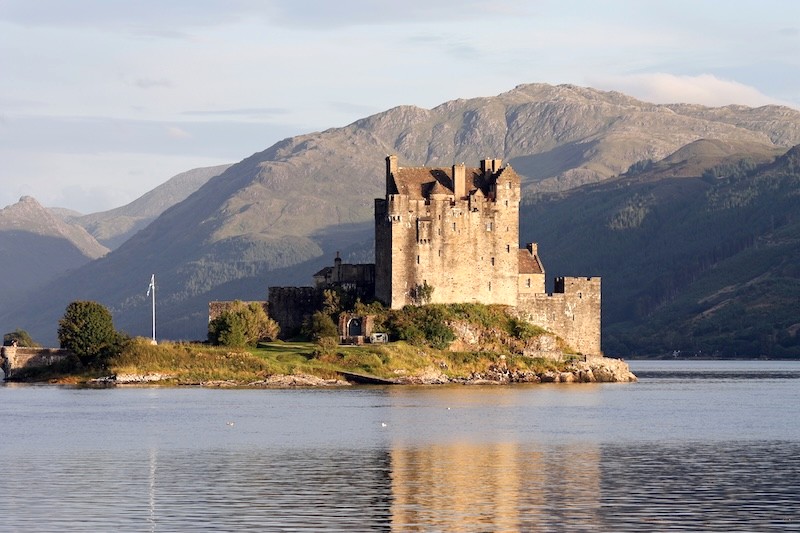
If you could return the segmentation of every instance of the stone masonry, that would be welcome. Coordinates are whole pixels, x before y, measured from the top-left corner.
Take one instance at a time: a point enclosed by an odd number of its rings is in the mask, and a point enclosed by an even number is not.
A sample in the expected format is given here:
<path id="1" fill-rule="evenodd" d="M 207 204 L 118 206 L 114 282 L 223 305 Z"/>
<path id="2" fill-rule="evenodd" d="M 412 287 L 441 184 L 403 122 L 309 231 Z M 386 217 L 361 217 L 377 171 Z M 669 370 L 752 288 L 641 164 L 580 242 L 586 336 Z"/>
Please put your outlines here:
<path id="1" fill-rule="evenodd" d="M 396 155 L 386 157 L 386 196 L 375 201 L 375 297 L 394 309 L 415 303 L 415 292 L 419 286 L 427 285 L 433 288 L 429 303 L 465 303 L 503 304 L 514 308 L 519 316 L 558 335 L 573 349 L 584 354 L 600 354 L 600 278 L 556 278 L 553 295 L 545 293 L 545 271 L 534 242 L 519 250 L 519 227 L 520 177 L 508 164 L 504 168 L 500 159 L 484 159 L 476 169 L 454 164 L 451 168 L 399 167 Z"/>

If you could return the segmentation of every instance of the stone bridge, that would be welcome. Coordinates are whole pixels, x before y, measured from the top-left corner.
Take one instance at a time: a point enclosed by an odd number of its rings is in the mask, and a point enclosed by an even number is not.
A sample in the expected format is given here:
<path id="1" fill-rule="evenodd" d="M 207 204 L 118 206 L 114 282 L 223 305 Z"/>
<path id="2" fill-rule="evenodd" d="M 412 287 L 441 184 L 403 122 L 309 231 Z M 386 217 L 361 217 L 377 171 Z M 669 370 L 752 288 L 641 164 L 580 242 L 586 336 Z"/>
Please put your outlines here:
<path id="1" fill-rule="evenodd" d="M 62 361 L 72 356 L 72 353 L 67 350 L 48 348 L 35 348 L 12 346 L 3 346 L 0 352 L 0 367 L 5 375 L 5 379 L 9 379 L 13 377 L 16 372 L 23 369 L 44 367 L 52 365 Z"/>

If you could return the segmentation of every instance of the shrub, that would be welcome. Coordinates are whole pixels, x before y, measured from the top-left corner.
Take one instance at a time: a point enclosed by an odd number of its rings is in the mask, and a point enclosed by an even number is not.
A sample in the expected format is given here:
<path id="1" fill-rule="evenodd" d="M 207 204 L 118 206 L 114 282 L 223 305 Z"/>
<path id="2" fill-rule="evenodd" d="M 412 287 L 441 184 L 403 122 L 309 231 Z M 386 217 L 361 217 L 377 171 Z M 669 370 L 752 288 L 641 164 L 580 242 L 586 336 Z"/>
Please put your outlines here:
<path id="1" fill-rule="evenodd" d="M 236 300 L 230 307 L 209 323 L 208 340 L 213 344 L 235 347 L 256 346 L 259 341 L 276 339 L 279 332 L 279 327 L 275 321 L 268 317 L 262 305 L 255 302 L 248 304 Z"/>
<path id="2" fill-rule="evenodd" d="M 11 346 L 15 341 L 18 347 L 39 347 L 40 345 L 31 338 L 27 331 L 20 329 L 16 329 L 12 332 L 4 334 L 3 339 L 3 346 Z"/>
<path id="3" fill-rule="evenodd" d="M 303 331 L 306 336 L 316 341 L 324 337 L 338 337 L 339 333 L 338 328 L 329 315 L 321 311 L 315 311 L 309 318 L 304 325 Z"/>

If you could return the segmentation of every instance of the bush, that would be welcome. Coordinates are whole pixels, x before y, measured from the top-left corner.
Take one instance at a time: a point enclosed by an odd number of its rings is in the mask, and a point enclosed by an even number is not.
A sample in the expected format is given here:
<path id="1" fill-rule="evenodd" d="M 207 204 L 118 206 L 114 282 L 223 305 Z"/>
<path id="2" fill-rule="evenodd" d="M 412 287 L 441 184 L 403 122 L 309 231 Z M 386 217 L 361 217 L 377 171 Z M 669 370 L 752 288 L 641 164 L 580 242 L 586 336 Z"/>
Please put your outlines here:
<path id="1" fill-rule="evenodd" d="M 426 344 L 437 349 L 446 349 L 456 337 L 447 323 L 447 308 L 442 305 L 427 305 L 422 307 L 406 306 L 401 310 L 392 312 L 388 321 L 388 325 L 393 336 L 413 344 Z"/>
<path id="2" fill-rule="evenodd" d="M 11 346 L 15 341 L 18 347 L 40 347 L 40 345 L 31 338 L 27 331 L 20 329 L 16 329 L 12 332 L 4 334 L 3 339 L 3 346 Z"/>
<path id="3" fill-rule="evenodd" d="M 338 338 L 339 334 L 338 328 L 331 317 L 322 311 L 315 311 L 309 318 L 304 325 L 303 332 L 306 336 L 316 341 L 325 337 L 331 337 Z"/>
<path id="4" fill-rule="evenodd" d="M 93 301 L 76 301 L 68 304 L 63 318 L 59 321 L 58 336 L 61 348 L 69 350 L 75 354 L 85 366 L 98 366 L 103 364 L 107 358 L 118 353 L 127 341 L 126 337 L 115 330 L 110 312 L 102 305 Z"/>
<path id="5" fill-rule="evenodd" d="M 254 346 L 260 341 L 276 339 L 279 333 L 279 327 L 276 322 L 268 317 L 262 305 L 255 302 L 247 304 L 236 300 L 230 307 L 209 323 L 208 340 L 213 344 L 235 347 Z"/>

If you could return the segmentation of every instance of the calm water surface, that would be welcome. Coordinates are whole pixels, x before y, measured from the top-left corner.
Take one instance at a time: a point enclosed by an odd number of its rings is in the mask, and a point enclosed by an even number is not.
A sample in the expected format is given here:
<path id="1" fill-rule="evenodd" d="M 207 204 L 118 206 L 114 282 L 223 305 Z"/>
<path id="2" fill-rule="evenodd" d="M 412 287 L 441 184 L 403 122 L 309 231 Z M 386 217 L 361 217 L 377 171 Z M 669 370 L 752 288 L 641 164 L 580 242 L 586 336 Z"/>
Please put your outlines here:
<path id="1" fill-rule="evenodd" d="M 0 531 L 296 531 L 301 530 L 402 531 L 800 531 L 800 424 L 796 416 L 800 399 L 800 364 L 791 362 L 632 362 L 631 367 L 642 379 L 638 384 L 351 388 L 344 390 L 233 390 L 126 388 L 92 390 L 45 386 L 2 385 L 0 391 Z"/>

